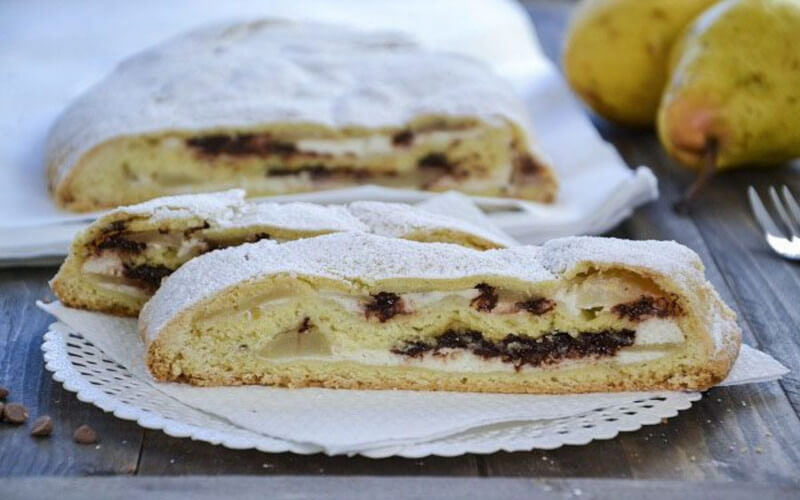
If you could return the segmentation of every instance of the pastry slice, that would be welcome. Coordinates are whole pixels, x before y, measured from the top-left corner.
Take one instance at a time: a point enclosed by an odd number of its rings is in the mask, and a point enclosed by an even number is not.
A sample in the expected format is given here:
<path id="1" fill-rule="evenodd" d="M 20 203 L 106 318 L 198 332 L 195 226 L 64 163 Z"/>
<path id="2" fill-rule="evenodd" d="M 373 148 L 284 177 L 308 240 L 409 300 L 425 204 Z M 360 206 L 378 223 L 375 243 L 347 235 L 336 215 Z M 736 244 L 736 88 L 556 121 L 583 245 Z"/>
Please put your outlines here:
<path id="1" fill-rule="evenodd" d="M 435 390 L 536 393 L 643 390 L 703 390 L 719 382 L 727 375 L 741 343 L 734 315 L 704 278 L 702 265 L 695 253 L 673 242 L 642 242 L 586 237 L 554 240 L 541 247 L 519 247 L 481 252 L 449 244 L 427 244 L 360 233 L 338 233 L 276 245 L 260 242 L 211 253 L 193 260 L 167 279 L 139 316 L 139 329 L 147 344 L 147 365 L 157 380 L 206 385 L 260 384 L 299 387 Z"/>
<path id="2" fill-rule="evenodd" d="M 467 222 L 404 205 L 367 202 L 355 204 L 358 217 L 342 206 L 324 206 L 306 203 L 247 203 L 242 190 L 232 190 L 227 192 L 166 197 L 114 210 L 97 220 L 75 238 L 67 258 L 51 282 L 52 290 L 65 305 L 115 314 L 135 316 L 164 278 L 190 259 L 212 250 L 265 239 L 280 242 L 344 231 L 376 231 L 381 234 L 423 241 L 449 242 L 480 249 L 499 248 L 515 244 L 510 238 Z"/>
<path id="3" fill-rule="evenodd" d="M 130 204 L 165 195 L 242 188 L 250 195 L 276 195 L 370 184 L 438 191 L 453 189 L 476 195 L 515 197 L 546 202 L 554 201 L 557 187 L 554 174 L 533 143 L 525 104 L 514 94 L 510 86 L 477 61 L 455 55 L 428 51 L 397 35 L 357 31 L 328 25 L 263 20 L 206 27 L 185 34 L 123 61 L 111 74 L 72 103 L 54 124 L 46 146 L 50 190 L 59 206 L 75 211 L 87 211 Z"/>

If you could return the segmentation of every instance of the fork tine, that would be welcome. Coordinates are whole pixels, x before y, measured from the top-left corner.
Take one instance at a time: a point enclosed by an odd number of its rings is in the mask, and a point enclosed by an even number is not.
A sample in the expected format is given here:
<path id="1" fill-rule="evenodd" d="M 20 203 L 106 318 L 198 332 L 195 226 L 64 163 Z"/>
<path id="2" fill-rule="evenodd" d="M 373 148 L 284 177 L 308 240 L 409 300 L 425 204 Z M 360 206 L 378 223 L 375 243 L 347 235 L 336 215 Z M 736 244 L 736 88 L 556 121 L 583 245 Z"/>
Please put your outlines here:
<path id="1" fill-rule="evenodd" d="M 782 189 L 782 194 L 789 212 L 793 215 L 796 229 L 800 230 L 800 206 L 796 200 L 787 186 L 783 184 Z"/>
<path id="2" fill-rule="evenodd" d="M 785 238 L 785 237 L 775 224 L 762 202 L 753 186 L 748 186 L 748 196 L 752 210 L 757 221 L 765 233 L 780 238 Z"/>
<path id="3" fill-rule="evenodd" d="M 772 186 L 770 186 L 769 193 L 772 203 L 780 218 L 784 226 L 788 231 L 790 235 L 796 237 L 800 236 L 800 232 L 794 227 L 795 225 L 784 207 L 783 203 L 779 197 L 776 189 Z"/>

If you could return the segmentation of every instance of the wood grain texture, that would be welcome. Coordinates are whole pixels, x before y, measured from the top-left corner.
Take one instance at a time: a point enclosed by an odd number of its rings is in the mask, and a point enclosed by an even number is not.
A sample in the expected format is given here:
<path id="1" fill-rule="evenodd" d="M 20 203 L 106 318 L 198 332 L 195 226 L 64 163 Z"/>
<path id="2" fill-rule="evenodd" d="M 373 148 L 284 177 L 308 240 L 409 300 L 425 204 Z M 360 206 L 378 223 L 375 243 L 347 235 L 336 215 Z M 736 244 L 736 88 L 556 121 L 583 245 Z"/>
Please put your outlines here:
<path id="1" fill-rule="evenodd" d="M 319 478 L 273 477 L 227 477 L 149 478 L 103 478 L 81 479 L 49 478 L 17 479 L 4 484 L 7 500 L 35 498 L 39 499 L 78 500 L 97 497 L 102 491 L 102 497 L 119 500 L 145 497 L 172 500 L 207 500 L 253 498 L 290 499 L 294 500 L 321 499 L 371 500 L 376 498 L 413 499 L 428 499 L 432 498 L 465 500 L 493 498 L 512 500 L 587 498 L 598 500 L 615 500 L 629 498 L 647 498 L 651 500 L 663 500 L 679 498 L 686 500 L 749 500 L 753 498 L 786 499 L 798 498 L 800 490 L 761 483 L 724 482 L 720 483 L 700 483 L 688 481 L 540 480 L 459 478 L 426 478 L 410 477 L 388 478 L 359 477 Z"/>
<path id="2" fill-rule="evenodd" d="M 185 439 L 172 438 L 156 431 L 147 431 L 138 473 L 144 475 L 225 474 L 283 475 L 289 474 L 312 475 L 427 475 L 472 476 L 480 475 L 476 457 L 472 455 L 451 458 L 433 457 L 418 459 L 388 458 L 375 460 L 363 457 L 348 457 L 344 456 L 330 457 L 321 454 L 299 455 L 289 453 L 267 454 L 252 450 L 231 450 Z"/>
<path id="3" fill-rule="evenodd" d="M 85 475 L 130 474 L 135 473 L 143 432 L 135 423 L 120 420 L 91 405 L 78 401 L 73 394 L 63 389 L 44 368 L 41 347 L 42 336 L 53 319 L 35 306 L 35 300 L 51 298 L 46 282 L 55 273 L 53 268 L 0 271 L 0 315 L 2 322 L 0 333 L 0 384 L 10 390 L 9 401 L 21 402 L 28 409 L 30 416 L 25 425 L 15 426 L 0 423 L 0 476 L 45 475 Z M 98 445 L 77 445 L 72 440 L 73 429 L 84 423 L 91 425 L 101 437 Z M 41 415 L 49 415 L 53 418 L 54 429 L 51 437 L 35 439 L 29 435 L 32 420 Z"/>

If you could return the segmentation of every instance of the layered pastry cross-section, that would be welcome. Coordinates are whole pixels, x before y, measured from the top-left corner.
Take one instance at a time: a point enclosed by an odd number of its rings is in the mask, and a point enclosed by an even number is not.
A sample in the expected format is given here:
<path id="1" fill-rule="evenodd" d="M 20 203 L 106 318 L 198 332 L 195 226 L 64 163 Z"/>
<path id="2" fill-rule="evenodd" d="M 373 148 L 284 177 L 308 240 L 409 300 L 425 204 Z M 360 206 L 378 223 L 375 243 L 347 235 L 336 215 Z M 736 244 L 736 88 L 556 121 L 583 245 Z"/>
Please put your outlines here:
<path id="1" fill-rule="evenodd" d="M 479 249 L 499 248 L 515 244 L 509 238 L 468 222 L 401 204 L 374 202 L 357 202 L 348 206 L 325 206 L 306 203 L 255 203 L 245 201 L 243 190 L 231 190 L 226 192 L 165 197 L 111 211 L 97 220 L 75 237 L 67 258 L 51 282 L 51 286 L 58 298 L 67 306 L 131 316 L 137 315 L 142 305 L 155 292 L 162 280 L 190 259 L 213 250 L 261 240 L 277 243 L 335 232 L 369 232 L 413 240 L 448 242 Z"/>
<path id="2" fill-rule="evenodd" d="M 46 146 L 50 189 L 58 203 L 69 210 L 84 211 L 136 203 L 158 196 L 243 187 L 249 195 L 270 195 L 329 189 L 365 184 L 439 191 L 453 189 L 477 195 L 512 197 L 548 202 L 554 199 L 557 187 L 553 172 L 533 141 L 525 105 L 503 81 L 478 61 L 454 55 L 429 51 L 398 35 L 357 31 L 329 25 L 264 20 L 210 26 L 187 33 L 125 60 L 107 77 L 71 104 L 53 126 Z"/>
<path id="3" fill-rule="evenodd" d="M 519 247 L 481 252 L 450 244 L 424 244 L 360 233 L 338 233 L 276 245 L 259 242 L 200 256 L 169 277 L 139 316 L 139 329 L 147 344 L 147 364 L 156 379 L 204 385 L 259 384 L 302 387 L 438 390 L 532 393 L 567 393 L 597 391 L 705 389 L 725 378 L 739 350 L 740 334 L 734 315 L 704 278 L 702 264 L 693 252 L 673 242 L 639 242 L 589 237 L 554 240 L 541 247 Z"/>

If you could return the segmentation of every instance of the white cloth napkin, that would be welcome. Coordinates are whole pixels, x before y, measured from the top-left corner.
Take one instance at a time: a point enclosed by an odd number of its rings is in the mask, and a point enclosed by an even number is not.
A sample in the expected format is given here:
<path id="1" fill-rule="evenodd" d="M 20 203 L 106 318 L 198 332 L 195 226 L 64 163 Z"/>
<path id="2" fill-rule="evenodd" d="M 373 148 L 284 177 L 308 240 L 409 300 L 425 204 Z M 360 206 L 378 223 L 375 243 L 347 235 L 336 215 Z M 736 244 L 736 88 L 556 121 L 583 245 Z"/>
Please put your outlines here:
<path id="1" fill-rule="evenodd" d="M 540 143 L 555 165 L 562 186 L 557 204 L 547 205 L 492 199 L 479 201 L 480 205 L 492 208 L 491 217 L 512 235 L 530 244 L 559 236 L 603 233 L 628 216 L 635 207 L 657 197 L 657 183 L 648 167 L 630 170 L 612 147 L 602 140 L 570 93 L 554 66 L 542 54 L 525 10 L 510 0 L 408 0 L 401 2 L 376 2 L 369 0 L 309 0 L 235 1 L 191 0 L 116 2 L 89 0 L 79 2 L 8 0 L 0 3 L 0 94 L 0 201 L 0 259 L 64 255 L 71 239 L 93 216 L 58 211 L 47 194 L 43 160 L 43 141 L 50 125 L 66 104 L 112 69 L 123 58 L 168 37 L 198 25 L 223 19 L 269 16 L 339 23 L 365 29 L 403 30 L 429 47 L 470 55 L 486 62 L 499 74 L 509 80 L 528 104 Z M 369 186 L 333 192 L 281 198 L 334 202 L 368 199 L 419 202 L 431 194 Z"/>
<path id="2" fill-rule="evenodd" d="M 270 437 L 317 447 L 329 454 L 357 453 L 426 442 L 495 424 L 549 420 L 583 414 L 597 408 L 618 405 L 637 399 L 646 399 L 664 394 L 658 392 L 563 395 L 559 396 L 401 391 L 370 391 L 315 389 L 291 389 L 253 386 L 200 388 L 181 384 L 154 382 L 144 364 L 144 346 L 136 330 L 136 320 L 68 308 L 57 302 L 46 304 L 39 302 L 39 306 L 82 335 L 112 359 L 143 380 L 182 403 L 217 416 L 242 428 Z M 724 385 L 729 385 L 776 380 L 789 371 L 771 356 L 744 345 L 739 358 Z"/>

